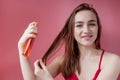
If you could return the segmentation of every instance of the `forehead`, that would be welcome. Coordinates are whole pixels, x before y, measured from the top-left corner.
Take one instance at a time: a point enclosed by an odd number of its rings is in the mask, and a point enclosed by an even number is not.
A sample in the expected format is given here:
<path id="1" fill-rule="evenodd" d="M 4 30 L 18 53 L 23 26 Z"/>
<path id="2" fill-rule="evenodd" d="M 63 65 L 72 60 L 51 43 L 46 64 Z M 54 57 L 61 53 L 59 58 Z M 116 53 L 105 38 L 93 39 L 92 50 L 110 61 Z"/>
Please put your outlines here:
<path id="1" fill-rule="evenodd" d="M 87 21 L 93 20 L 97 21 L 95 13 L 92 13 L 94 12 L 87 10 L 83 10 L 85 11 L 79 11 L 75 16 L 75 22 L 80 21 L 84 21 L 82 22 Z"/>

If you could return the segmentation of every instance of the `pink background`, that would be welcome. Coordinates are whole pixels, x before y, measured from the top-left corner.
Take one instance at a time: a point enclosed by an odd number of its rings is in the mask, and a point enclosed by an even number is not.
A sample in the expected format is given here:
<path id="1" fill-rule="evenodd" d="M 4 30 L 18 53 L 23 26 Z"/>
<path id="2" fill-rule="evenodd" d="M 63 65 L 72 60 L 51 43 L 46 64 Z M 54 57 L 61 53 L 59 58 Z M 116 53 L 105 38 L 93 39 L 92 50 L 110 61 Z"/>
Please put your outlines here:
<path id="1" fill-rule="evenodd" d="M 32 51 L 31 57 L 32 64 L 37 59 L 41 58 L 42 56 L 48 48 L 56 36 L 63 26 L 66 20 L 71 12 L 76 6 L 82 2 L 88 2 L 94 5 L 94 6 L 97 10 L 100 16 L 101 21 L 102 25 L 102 40 L 101 38 L 102 47 L 106 50 L 110 52 L 112 52 L 118 55 L 120 55 L 120 9 L 120 1 L 118 0 L 71 0 L 0 0 L 0 29 L 1 27 L 0 36 L 1 37 L 0 44 L 0 64 L 1 62 L 0 69 L 0 80 L 23 80 L 20 68 L 18 52 L 17 45 L 17 43 L 23 32 L 29 23 L 33 21 L 37 21 L 39 24 L 40 25 L 39 28 L 40 33 L 36 40 Z M 56 79 L 57 80 L 64 80 L 60 74 Z M 63 52 L 59 52 L 60 55 Z"/>

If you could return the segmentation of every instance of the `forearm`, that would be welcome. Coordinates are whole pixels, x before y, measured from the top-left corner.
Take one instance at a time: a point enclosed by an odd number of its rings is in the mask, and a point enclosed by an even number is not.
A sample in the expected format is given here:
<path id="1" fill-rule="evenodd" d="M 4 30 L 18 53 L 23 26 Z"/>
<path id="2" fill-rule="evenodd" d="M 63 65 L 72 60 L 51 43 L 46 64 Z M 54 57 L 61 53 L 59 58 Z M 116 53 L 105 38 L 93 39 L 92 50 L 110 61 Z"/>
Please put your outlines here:
<path id="1" fill-rule="evenodd" d="M 34 40 L 37 36 L 38 32 L 38 27 L 37 22 L 33 22 L 31 23 L 30 23 L 26 29 L 18 42 L 18 49 L 20 61 L 21 69 L 24 80 L 36 80 L 36 77 L 32 68 L 32 65 L 30 63 L 29 57 L 26 57 L 21 54 L 24 53 L 29 53 L 29 52 L 32 48 Z"/>
<path id="2" fill-rule="evenodd" d="M 24 80 L 35 80 L 35 77 L 34 72 L 32 68 L 32 66 L 28 57 L 26 57 L 21 54 L 19 54 L 20 60 L 20 62 L 22 73 Z"/>

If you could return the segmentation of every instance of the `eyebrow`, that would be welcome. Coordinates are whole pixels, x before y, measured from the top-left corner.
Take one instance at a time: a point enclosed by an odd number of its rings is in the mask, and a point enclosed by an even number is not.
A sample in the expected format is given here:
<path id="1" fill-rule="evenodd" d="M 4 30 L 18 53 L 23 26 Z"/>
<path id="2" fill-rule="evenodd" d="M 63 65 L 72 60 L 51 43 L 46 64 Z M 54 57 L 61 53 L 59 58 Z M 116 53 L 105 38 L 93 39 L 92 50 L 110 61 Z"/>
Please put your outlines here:
<path id="1" fill-rule="evenodd" d="M 87 21 L 90 22 L 98 22 L 95 20 L 89 20 L 91 21 Z"/>
<path id="2" fill-rule="evenodd" d="M 90 20 L 87 22 L 98 22 L 95 20 Z M 74 22 L 77 23 L 85 23 L 82 21 L 76 21 L 78 22 Z"/>

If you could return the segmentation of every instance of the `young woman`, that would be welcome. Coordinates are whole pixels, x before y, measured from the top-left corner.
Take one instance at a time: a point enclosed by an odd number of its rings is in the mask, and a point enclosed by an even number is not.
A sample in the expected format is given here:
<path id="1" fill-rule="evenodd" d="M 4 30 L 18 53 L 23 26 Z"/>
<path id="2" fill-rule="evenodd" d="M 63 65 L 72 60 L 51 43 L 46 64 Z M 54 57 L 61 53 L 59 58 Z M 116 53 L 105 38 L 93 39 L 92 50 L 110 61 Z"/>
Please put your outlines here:
<path id="1" fill-rule="evenodd" d="M 24 79 L 25 80 L 54 80 L 54 76 L 55 78 L 60 72 L 64 76 L 65 80 L 116 80 L 120 72 L 120 57 L 112 53 L 107 52 L 102 49 L 101 50 L 100 44 L 101 26 L 100 22 L 99 17 L 95 9 L 88 4 L 87 3 L 83 3 L 83 4 L 78 5 L 73 11 L 70 16 L 67 20 L 66 23 L 63 28 L 54 41 L 48 50 L 43 57 L 42 60 L 37 60 L 34 64 L 34 66 L 35 70 L 32 69 L 30 62 L 29 57 L 24 56 L 22 55 L 24 52 L 24 47 L 27 41 L 32 38 L 36 38 L 36 37 L 38 33 L 38 27 L 34 26 L 36 25 L 36 22 L 32 22 L 25 31 L 18 43 L 18 48 L 19 52 L 20 60 L 21 67 Z M 58 48 L 61 42 L 64 42 L 65 44 L 65 51 L 63 56 L 58 57 L 54 60 L 48 65 L 46 65 L 46 63 L 49 57 L 52 53 L 54 51 Z"/>

